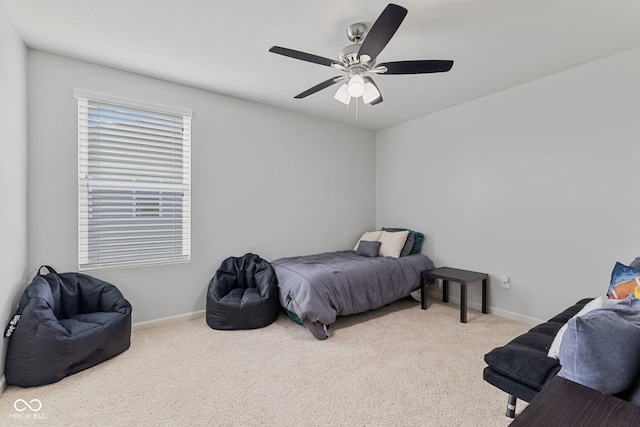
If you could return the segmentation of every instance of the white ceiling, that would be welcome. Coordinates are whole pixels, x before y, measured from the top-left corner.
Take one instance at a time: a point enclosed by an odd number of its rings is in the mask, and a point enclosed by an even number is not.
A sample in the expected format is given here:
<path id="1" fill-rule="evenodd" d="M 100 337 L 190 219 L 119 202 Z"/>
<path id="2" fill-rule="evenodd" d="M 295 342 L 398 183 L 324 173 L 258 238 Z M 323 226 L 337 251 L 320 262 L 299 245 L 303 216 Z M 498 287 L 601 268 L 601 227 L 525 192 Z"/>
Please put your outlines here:
<path id="1" fill-rule="evenodd" d="M 347 44 L 346 29 L 350 23 L 363 22 L 371 25 L 387 4 L 385 0 L 50 0 L 0 0 L 24 41 L 30 47 L 176 82 L 232 96 L 377 130 L 484 96 L 632 48 L 640 46 L 640 0 L 397 0 L 410 11 L 396 34 L 378 58 L 378 62 L 414 59 L 451 59 L 456 62 L 449 73 L 418 75 L 374 76 L 385 100 L 377 106 L 360 106 L 356 123 L 355 108 L 349 109 L 332 98 L 338 84 L 301 100 L 292 99 L 294 95 L 340 73 L 332 68 L 296 60 L 267 52 L 273 44 L 332 58 Z"/>

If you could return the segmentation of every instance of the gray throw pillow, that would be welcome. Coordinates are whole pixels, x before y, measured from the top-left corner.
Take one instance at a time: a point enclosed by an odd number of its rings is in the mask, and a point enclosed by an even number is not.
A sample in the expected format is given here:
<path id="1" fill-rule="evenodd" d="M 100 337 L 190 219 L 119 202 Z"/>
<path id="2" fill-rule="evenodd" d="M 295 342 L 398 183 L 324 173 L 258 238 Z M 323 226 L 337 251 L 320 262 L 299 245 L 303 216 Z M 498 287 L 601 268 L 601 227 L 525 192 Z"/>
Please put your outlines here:
<path id="1" fill-rule="evenodd" d="M 629 265 L 630 267 L 639 268 L 640 268 L 640 257 L 636 257 Z"/>
<path id="2" fill-rule="evenodd" d="M 415 235 L 414 234 L 410 232 L 408 235 L 400 255 L 401 257 L 410 255 L 414 244 L 415 239 Z"/>
<path id="3" fill-rule="evenodd" d="M 635 381 L 633 386 L 625 393 L 620 397 L 630 402 L 635 405 L 640 406 L 640 375 Z"/>
<path id="4" fill-rule="evenodd" d="M 640 305 L 640 301 L 631 296 L 611 308 L 593 310 L 581 317 L 571 318 L 560 347 L 559 361 L 562 367 L 558 375 L 567 379 L 608 394 L 620 393 L 632 387 L 640 370 Z"/>
<path id="5" fill-rule="evenodd" d="M 381 246 L 381 242 L 377 241 L 369 241 L 361 240 L 356 251 L 356 254 L 368 257 L 377 257 Z"/>

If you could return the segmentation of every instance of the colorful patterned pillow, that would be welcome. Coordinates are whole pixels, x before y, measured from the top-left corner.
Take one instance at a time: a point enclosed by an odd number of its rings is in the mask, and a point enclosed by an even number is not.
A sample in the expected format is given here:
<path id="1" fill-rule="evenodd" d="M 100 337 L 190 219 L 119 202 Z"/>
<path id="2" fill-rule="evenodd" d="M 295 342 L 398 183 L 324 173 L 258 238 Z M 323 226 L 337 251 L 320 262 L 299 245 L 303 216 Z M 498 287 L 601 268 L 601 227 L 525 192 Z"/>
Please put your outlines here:
<path id="1" fill-rule="evenodd" d="M 616 264 L 612 272 L 610 286 L 607 295 L 610 299 L 624 299 L 635 292 L 636 288 L 640 287 L 640 269 L 625 265 L 617 261 Z"/>

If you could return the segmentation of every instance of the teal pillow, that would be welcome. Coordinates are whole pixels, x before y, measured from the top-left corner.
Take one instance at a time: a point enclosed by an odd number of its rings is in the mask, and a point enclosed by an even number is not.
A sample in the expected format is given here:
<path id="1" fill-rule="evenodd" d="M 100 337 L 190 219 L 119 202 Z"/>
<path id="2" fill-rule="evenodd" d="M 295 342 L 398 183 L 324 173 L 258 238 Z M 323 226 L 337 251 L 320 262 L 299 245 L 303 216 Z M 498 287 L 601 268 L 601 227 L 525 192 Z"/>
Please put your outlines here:
<path id="1" fill-rule="evenodd" d="M 405 228 L 387 228 L 383 227 L 382 230 L 390 232 L 407 231 L 413 236 L 413 244 L 411 248 L 410 253 L 411 254 L 421 253 L 422 244 L 423 244 L 425 237 L 423 233 L 418 232 Z"/>
<path id="2" fill-rule="evenodd" d="M 302 325 L 302 322 L 298 315 L 286 309 L 284 309 L 285 312 L 290 319 L 297 323 Z"/>

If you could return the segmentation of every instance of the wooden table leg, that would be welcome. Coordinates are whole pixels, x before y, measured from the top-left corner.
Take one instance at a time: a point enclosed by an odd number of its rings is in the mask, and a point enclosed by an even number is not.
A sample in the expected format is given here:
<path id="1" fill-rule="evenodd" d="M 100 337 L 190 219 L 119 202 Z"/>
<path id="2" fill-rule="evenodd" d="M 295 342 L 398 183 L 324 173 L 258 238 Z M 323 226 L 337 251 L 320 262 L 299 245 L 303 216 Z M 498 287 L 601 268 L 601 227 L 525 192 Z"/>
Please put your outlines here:
<path id="1" fill-rule="evenodd" d="M 423 277 L 422 279 L 421 288 L 421 309 L 426 311 L 427 307 L 426 293 L 427 283 L 427 279 Z"/>

